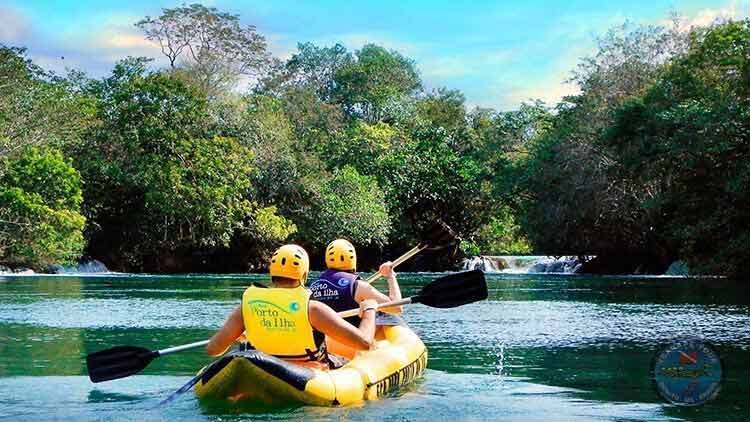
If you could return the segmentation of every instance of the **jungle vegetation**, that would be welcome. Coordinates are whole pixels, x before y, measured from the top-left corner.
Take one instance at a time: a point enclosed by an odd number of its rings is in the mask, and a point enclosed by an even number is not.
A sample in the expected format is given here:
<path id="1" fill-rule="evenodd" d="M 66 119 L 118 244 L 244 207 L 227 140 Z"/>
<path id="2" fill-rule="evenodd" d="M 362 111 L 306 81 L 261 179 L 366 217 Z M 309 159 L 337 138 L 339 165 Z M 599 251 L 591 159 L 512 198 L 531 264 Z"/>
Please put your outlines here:
<path id="1" fill-rule="evenodd" d="M 78 70 L 59 76 L 32 63 L 23 47 L 0 45 L 0 263 L 43 270 L 51 264 L 72 262 L 83 256 L 99 259 L 115 271 L 240 271 L 262 267 L 270 251 L 283 242 L 296 241 L 317 255 L 332 238 L 346 237 L 359 247 L 364 269 L 407 248 L 429 223 L 440 217 L 462 235 L 461 253 L 587 255 L 609 258 L 591 271 L 662 272 L 673 260 L 684 260 L 695 273 L 747 276 L 750 240 L 750 21 L 729 21 L 698 28 L 622 25 L 599 37 L 597 52 L 581 60 L 570 76 L 580 91 L 551 106 L 531 99 L 514 110 L 468 109 L 462 92 L 448 88 L 426 89 L 413 59 L 371 43 L 353 52 L 338 44 L 326 47 L 303 42 L 288 60 L 274 59 L 257 28 L 240 24 L 239 17 L 197 4 L 170 9 L 136 23 L 147 38 L 159 44 L 170 65 L 160 69 L 151 58 L 122 58 L 105 78 L 91 78 Z M 460 255 L 422 265 L 450 267 Z"/>

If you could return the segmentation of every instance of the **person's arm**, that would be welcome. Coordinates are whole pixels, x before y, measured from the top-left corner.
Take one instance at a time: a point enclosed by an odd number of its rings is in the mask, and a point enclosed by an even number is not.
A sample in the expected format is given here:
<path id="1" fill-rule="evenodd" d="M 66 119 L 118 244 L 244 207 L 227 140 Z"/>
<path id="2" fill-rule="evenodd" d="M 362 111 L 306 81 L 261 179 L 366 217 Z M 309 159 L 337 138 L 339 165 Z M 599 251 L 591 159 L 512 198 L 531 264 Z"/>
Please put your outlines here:
<path id="1" fill-rule="evenodd" d="M 346 321 L 328 306 L 320 302 L 314 301 L 309 301 L 309 316 L 311 325 L 317 330 L 339 342 L 358 350 L 368 350 L 372 348 L 374 344 L 375 324 L 376 302 L 372 300 L 364 300 L 360 305 L 360 313 L 361 321 L 358 328 Z"/>
<path id="2" fill-rule="evenodd" d="M 387 279 L 389 290 L 389 296 L 385 295 L 369 284 L 364 282 L 358 282 L 355 294 L 355 300 L 360 303 L 365 300 L 372 299 L 379 303 L 383 303 L 400 300 L 402 299 L 400 288 L 396 278 L 396 275 L 391 262 L 386 262 L 380 266 L 380 273 Z M 383 308 L 382 311 L 387 313 L 399 315 L 403 310 L 402 306 L 397 307 Z"/>
<path id="3" fill-rule="evenodd" d="M 241 336 L 244 331 L 244 322 L 243 322 L 241 306 L 237 306 L 229 316 L 220 330 L 213 336 L 211 338 L 205 348 L 207 354 L 211 356 L 218 356 L 223 354 L 234 342 L 237 338 Z"/>

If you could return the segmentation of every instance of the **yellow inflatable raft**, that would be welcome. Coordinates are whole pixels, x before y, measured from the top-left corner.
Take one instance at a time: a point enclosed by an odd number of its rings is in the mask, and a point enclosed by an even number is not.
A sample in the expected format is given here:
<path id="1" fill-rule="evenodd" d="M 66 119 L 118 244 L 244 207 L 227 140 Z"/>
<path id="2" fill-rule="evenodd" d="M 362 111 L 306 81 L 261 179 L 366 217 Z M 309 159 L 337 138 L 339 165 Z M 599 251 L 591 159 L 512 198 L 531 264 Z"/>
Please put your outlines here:
<path id="1" fill-rule="evenodd" d="M 326 370 L 299 366 L 255 350 L 231 352 L 204 369 L 203 375 L 194 388 L 197 398 L 215 399 L 246 400 L 271 405 L 305 404 L 323 406 L 346 405 L 367 400 L 374 400 L 401 386 L 410 383 L 424 372 L 427 362 L 427 349 L 416 334 L 406 326 L 379 326 L 376 333 L 376 349 L 359 353 L 345 365 L 338 369 Z"/>

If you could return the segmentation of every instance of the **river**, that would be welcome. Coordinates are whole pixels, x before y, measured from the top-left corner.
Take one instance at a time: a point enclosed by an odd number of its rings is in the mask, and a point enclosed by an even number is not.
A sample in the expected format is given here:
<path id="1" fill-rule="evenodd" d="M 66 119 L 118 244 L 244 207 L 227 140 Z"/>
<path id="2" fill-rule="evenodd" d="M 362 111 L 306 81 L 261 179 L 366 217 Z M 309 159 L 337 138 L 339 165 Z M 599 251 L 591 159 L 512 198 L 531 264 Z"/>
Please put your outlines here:
<path id="1" fill-rule="evenodd" d="M 221 324 L 251 280 L 263 280 L 261 276 L 157 276 L 135 275 L 63 276 L 0 276 L 0 417 L 21 420 L 218 420 L 311 418 L 365 420 L 482 419 L 537 420 L 747 420 L 750 416 L 750 303 L 745 282 L 717 279 L 610 277 L 532 274 L 488 274 L 489 300 L 445 311 L 412 304 L 405 312 L 406 320 L 425 342 L 431 355 L 424 378 L 390 398 L 346 408 L 249 409 L 240 405 L 206 405 L 187 393 L 166 407 L 156 405 L 190 378 L 209 358 L 195 350 L 157 359 L 139 376 L 93 385 L 85 375 L 85 354 L 116 345 L 138 345 L 155 349 L 206 339 Z M 659 345 L 681 335 L 698 335 L 710 340 L 721 354 L 726 374 L 721 391 L 714 401 L 699 407 L 679 407 L 661 402 L 650 379 L 650 363 Z M 401 274 L 399 278 L 405 295 L 412 294 L 438 274 Z"/>

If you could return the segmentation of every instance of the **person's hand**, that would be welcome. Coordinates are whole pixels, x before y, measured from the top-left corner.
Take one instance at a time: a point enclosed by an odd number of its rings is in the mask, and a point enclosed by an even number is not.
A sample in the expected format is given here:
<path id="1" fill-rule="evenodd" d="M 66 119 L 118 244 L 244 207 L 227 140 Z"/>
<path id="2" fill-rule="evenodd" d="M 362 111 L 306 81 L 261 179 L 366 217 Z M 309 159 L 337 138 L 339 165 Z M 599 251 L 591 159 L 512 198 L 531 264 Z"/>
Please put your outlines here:
<path id="1" fill-rule="evenodd" d="M 375 310 L 377 310 L 377 306 L 378 304 L 376 300 L 372 299 L 367 299 L 361 302 L 360 301 L 360 305 L 359 314 L 360 318 L 364 317 L 365 312 L 370 309 Z"/>
<path id="2" fill-rule="evenodd" d="M 392 262 L 389 261 L 382 264 L 381 265 L 379 269 L 380 274 L 385 277 L 388 278 L 395 276 L 395 271 L 393 270 L 393 266 Z"/>

